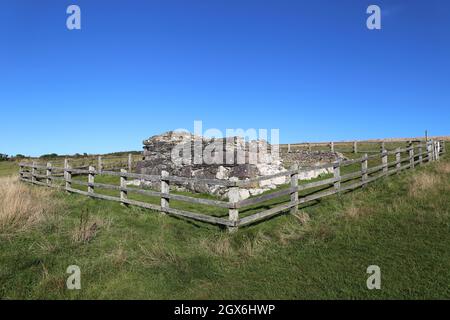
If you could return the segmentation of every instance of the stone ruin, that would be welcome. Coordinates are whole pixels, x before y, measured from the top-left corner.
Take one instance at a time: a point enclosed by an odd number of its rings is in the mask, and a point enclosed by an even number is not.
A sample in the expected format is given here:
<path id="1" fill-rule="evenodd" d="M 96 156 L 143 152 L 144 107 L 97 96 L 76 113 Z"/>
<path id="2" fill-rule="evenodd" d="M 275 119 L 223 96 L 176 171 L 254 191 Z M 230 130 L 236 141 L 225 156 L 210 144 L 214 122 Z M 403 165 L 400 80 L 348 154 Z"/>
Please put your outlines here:
<path id="1" fill-rule="evenodd" d="M 243 180 L 272 175 L 285 171 L 295 163 L 301 168 L 333 162 L 344 157 L 340 153 L 316 151 L 312 152 L 306 151 L 285 153 L 277 152 L 277 146 L 272 147 L 268 142 L 261 140 L 247 142 L 241 137 L 231 137 L 220 139 L 202 137 L 183 132 L 175 132 L 171 131 L 166 133 L 152 137 L 144 141 L 144 147 L 143 160 L 137 164 L 137 172 L 150 175 L 160 175 L 162 171 L 167 171 L 170 175 L 183 177 L 194 178 L 234 180 Z M 240 190 L 240 198 L 244 199 L 276 188 L 288 182 L 288 177 L 277 177 L 256 183 Z M 227 187 L 191 181 L 187 183 L 180 183 L 173 186 L 177 189 L 216 195 L 223 198 L 227 197 Z M 323 174 L 332 173 L 332 168 L 328 169 L 314 169 L 300 173 L 299 178 L 307 180 L 315 178 Z M 159 182 L 153 182 L 136 180 L 128 183 L 155 188 L 159 188 Z"/>

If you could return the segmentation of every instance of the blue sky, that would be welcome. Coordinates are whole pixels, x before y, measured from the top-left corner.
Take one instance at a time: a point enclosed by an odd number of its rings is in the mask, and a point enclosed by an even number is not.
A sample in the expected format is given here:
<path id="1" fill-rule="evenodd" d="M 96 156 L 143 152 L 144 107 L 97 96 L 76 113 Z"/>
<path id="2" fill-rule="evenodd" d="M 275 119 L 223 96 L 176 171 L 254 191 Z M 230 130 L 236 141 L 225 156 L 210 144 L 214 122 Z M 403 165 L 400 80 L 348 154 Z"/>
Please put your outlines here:
<path id="1" fill-rule="evenodd" d="M 434 0 L 385 1 L 337 0 L 292 1 L 284 0 L 164 0 L 156 1 L 70 0 L 2 0 L 0 14 L 0 99 L 2 135 L 0 142 L 0 153 L 40 155 L 46 153 L 101 153 L 126 150 L 141 150 L 142 140 L 152 135 L 178 128 L 193 130 L 193 120 L 202 120 L 204 128 L 253 128 L 280 129 L 281 142 L 322 141 L 392 137 L 420 136 L 426 128 L 434 135 L 450 135 L 450 2 Z M 382 29 L 373 31 L 366 29 L 366 8 L 371 4 L 380 5 L 382 12 Z M 66 27 L 66 9 L 72 3 L 81 7 L 82 30 L 69 31 Z"/>

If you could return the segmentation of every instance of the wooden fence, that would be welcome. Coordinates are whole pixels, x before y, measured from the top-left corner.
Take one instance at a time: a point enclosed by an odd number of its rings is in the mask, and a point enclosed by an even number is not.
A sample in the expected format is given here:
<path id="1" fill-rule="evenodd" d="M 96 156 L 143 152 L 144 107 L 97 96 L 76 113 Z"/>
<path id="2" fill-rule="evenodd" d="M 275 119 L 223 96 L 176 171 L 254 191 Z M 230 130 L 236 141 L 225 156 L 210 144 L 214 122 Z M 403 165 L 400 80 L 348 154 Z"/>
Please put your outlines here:
<path id="1" fill-rule="evenodd" d="M 361 158 L 336 162 L 319 166 L 304 168 L 294 167 L 282 173 L 250 179 L 234 181 L 215 179 L 200 179 L 172 176 L 163 171 L 161 175 L 147 175 L 127 172 L 124 168 L 119 172 L 95 169 L 92 165 L 87 169 L 72 168 L 67 159 L 62 167 L 52 166 L 51 162 L 46 165 L 20 163 L 20 179 L 37 185 L 60 188 L 70 192 L 101 199 L 119 202 L 125 206 L 132 205 L 154 210 L 163 213 L 227 227 L 231 232 L 243 226 L 249 225 L 287 211 L 293 213 L 297 212 L 299 205 L 320 199 L 327 196 L 366 186 L 367 184 L 385 176 L 398 173 L 403 170 L 410 169 L 425 162 L 439 160 L 440 155 L 445 152 L 445 141 L 429 141 L 425 143 L 411 144 L 405 148 L 397 148 L 393 150 L 382 149 L 378 154 L 365 154 Z M 199 182 L 228 188 L 228 201 L 182 195 L 171 192 L 170 184 Z M 251 186 L 262 181 L 266 181 L 278 177 L 288 177 L 290 182 L 287 186 L 272 192 L 242 200 L 239 196 L 239 188 Z M 178 209 L 171 206 L 171 199 L 201 206 L 211 206 L 218 209 L 226 210 L 224 215 L 218 216 Z M 333 168 L 333 173 L 331 177 L 325 177 L 320 180 L 299 183 L 299 173 L 310 170 L 325 168 Z M 138 179 L 144 181 L 158 182 L 161 186 L 159 191 L 138 187 L 132 187 L 127 184 L 127 179 Z M 115 185 L 96 182 L 96 176 L 107 176 L 120 178 L 120 185 Z M 129 194 L 137 194 L 158 200 L 157 204 L 144 201 L 133 200 L 129 198 Z M 117 196 L 107 195 L 96 192 L 98 188 L 118 192 Z M 87 176 L 87 181 L 71 179 L 74 174 Z M 87 191 L 74 188 L 73 184 L 87 187 Z M 251 214 L 242 214 L 247 212 Z"/>
<path id="2" fill-rule="evenodd" d="M 388 148 L 394 148 L 406 145 L 426 143 L 424 139 L 387 139 L 385 140 L 365 140 L 359 141 L 317 142 L 313 143 L 305 142 L 301 143 L 285 144 L 280 145 L 280 150 L 288 153 L 306 150 L 309 151 L 329 151 L 334 152 L 336 151 L 344 153 L 377 153 Z"/>
<path id="3" fill-rule="evenodd" d="M 63 166 L 65 159 L 70 159 L 71 165 L 77 168 L 83 168 L 87 169 L 89 166 L 96 166 L 99 170 L 103 170 L 118 171 L 121 169 L 126 169 L 130 172 L 136 169 L 137 163 L 143 159 L 142 154 L 134 154 L 130 153 L 122 156 L 112 155 L 94 155 L 71 157 L 66 158 L 60 157 L 48 159 L 36 158 L 38 159 L 29 159 L 37 164 L 45 164 L 50 161 L 54 165 L 59 166 Z"/>

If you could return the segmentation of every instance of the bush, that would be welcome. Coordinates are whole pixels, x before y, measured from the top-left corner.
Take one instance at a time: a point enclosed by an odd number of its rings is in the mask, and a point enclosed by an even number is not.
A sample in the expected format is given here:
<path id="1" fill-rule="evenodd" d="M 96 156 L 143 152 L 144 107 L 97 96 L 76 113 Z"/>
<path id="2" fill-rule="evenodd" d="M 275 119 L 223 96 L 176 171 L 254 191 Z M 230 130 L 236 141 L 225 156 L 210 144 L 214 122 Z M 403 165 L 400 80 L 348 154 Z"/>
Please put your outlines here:
<path id="1" fill-rule="evenodd" d="M 40 156 L 41 160 L 42 159 L 57 158 L 58 156 L 58 154 L 54 153 L 50 153 L 52 154 L 45 154 Z"/>

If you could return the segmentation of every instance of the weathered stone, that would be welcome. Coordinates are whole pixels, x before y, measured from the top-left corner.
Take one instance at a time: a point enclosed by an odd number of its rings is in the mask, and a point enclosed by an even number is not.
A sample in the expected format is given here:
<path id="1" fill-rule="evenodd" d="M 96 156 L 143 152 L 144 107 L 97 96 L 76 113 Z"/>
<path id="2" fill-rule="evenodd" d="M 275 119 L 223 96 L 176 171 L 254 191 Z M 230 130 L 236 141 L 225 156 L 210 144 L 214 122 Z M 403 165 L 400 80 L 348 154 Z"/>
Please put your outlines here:
<path id="1" fill-rule="evenodd" d="M 219 166 L 218 170 L 216 174 L 216 179 L 229 179 L 229 177 L 230 169 L 223 167 L 224 166 Z"/>
<path id="2" fill-rule="evenodd" d="M 249 190 L 245 189 L 241 189 L 243 188 L 239 189 L 239 198 L 240 200 L 244 200 L 250 197 L 250 193 Z"/>
<path id="3" fill-rule="evenodd" d="M 144 160 L 137 164 L 137 172 L 152 175 L 160 175 L 163 170 L 174 176 L 204 179 L 239 180 L 243 180 L 276 174 L 284 171 L 296 162 L 301 167 L 328 163 L 344 158 L 341 154 L 333 152 L 310 152 L 306 151 L 286 153 L 279 156 L 271 154 L 272 147 L 267 142 L 262 140 L 246 142 L 241 138 L 235 137 L 220 139 L 210 139 L 197 136 L 188 133 L 169 132 L 144 140 Z M 288 183 L 288 177 L 279 177 L 253 183 L 246 189 L 239 191 L 239 199 L 245 199 L 251 196 L 258 195 L 266 191 L 277 188 L 277 186 Z M 228 191 L 226 187 L 211 185 L 200 182 L 174 183 L 172 186 L 181 190 L 190 190 L 195 192 L 208 193 L 226 197 Z M 326 169 L 318 169 L 300 173 L 300 179 L 311 179 L 331 171 Z M 159 189 L 159 183 L 146 181 L 145 185 Z M 204 152 L 204 156 L 195 157 L 195 151 L 199 148 Z M 230 155 L 233 161 L 229 162 Z M 230 154 L 226 153 L 233 150 Z"/>

